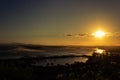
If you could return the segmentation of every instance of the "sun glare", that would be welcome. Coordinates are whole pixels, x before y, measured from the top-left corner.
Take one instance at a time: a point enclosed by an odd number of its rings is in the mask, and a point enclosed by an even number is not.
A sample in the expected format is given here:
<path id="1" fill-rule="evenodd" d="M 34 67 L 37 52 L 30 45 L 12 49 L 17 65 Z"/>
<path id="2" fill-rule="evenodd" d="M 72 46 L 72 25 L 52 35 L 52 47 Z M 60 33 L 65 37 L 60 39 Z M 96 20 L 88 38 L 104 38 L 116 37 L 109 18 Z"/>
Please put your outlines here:
<path id="1" fill-rule="evenodd" d="M 104 52 L 104 50 L 100 49 L 96 49 L 95 52 L 101 54 L 105 53 Z"/>
<path id="2" fill-rule="evenodd" d="M 91 34 L 96 37 L 101 38 L 105 36 L 107 34 L 103 31 L 99 30 L 99 31 L 94 32 L 96 33 Z"/>

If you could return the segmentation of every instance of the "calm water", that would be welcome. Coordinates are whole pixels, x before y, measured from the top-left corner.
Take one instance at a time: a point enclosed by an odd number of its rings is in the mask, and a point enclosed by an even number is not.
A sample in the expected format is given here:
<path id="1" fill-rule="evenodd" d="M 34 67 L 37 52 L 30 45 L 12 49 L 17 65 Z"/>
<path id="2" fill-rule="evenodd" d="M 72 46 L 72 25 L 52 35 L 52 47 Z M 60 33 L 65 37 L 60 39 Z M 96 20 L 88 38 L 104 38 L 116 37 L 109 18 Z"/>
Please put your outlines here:
<path id="1" fill-rule="evenodd" d="M 40 56 L 44 57 L 59 56 L 63 56 L 63 55 L 67 56 L 72 55 L 76 56 L 81 55 L 91 55 L 93 52 L 94 48 L 80 47 L 45 47 L 44 49 L 44 47 L 40 49 L 32 49 L 26 48 L 19 46 L 21 47 L 17 47 L 13 49 L 9 50 L 0 50 L 0 58 L 5 59 L 11 58 L 11 59 L 15 58 L 14 59 L 20 58 L 24 56 L 29 56 L 30 58 L 30 56 L 34 57 L 32 56 L 36 57 Z M 50 65 L 52 64 L 53 65 L 62 64 L 60 65 L 65 65 L 66 63 L 71 64 L 75 62 L 86 62 L 87 60 L 87 58 L 83 57 L 85 58 L 81 57 L 74 57 L 70 58 L 72 57 L 66 57 L 68 58 L 63 58 L 47 59 L 35 61 L 36 62 L 32 65 L 38 65 L 36 66 L 43 65 L 41 66 Z"/>
<path id="2" fill-rule="evenodd" d="M 71 58 L 64 58 L 52 59 L 48 59 L 36 61 L 35 64 L 32 65 L 40 66 L 53 65 L 58 65 L 56 64 L 65 65 L 66 63 L 71 64 L 72 64 L 76 62 L 85 62 L 89 59 L 82 57 L 75 57 Z"/>
<path id="3" fill-rule="evenodd" d="M 61 65 L 65 65 L 66 63 L 71 64 L 75 63 L 76 62 L 84 62 L 85 63 L 88 59 L 89 58 L 81 57 L 71 57 L 73 58 L 69 57 L 67 58 L 62 58 L 48 59 L 41 60 L 34 62 L 36 63 L 32 65 L 40 66 L 44 66 L 49 65 L 50 66 L 60 64 Z M 78 53 L 72 53 L 72 55 L 93 55 L 92 54 L 95 49 L 96 52 L 101 54 L 101 52 L 105 51 L 105 50 L 97 48 L 92 49 L 94 48 L 89 49 L 91 48 L 85 48 L 87 49 L 83 48 L 85 49 L 79 49 L 79 51 L 77 50 Z M 65 55 L 64 51 L 63 53 L 60 54 L 59 52 L 59 55 L 63 55 L 64 54 Z M 70 55 L 70 53 L 69 53 L 66 55 Z M 79 52 L 83 52 L 80 54 L 79 53 Z M 73 52 L 74 52 L 74 51 L 73 50 Z M 57 54 L 56 53 L 56 55 L 57 55 Z"/>

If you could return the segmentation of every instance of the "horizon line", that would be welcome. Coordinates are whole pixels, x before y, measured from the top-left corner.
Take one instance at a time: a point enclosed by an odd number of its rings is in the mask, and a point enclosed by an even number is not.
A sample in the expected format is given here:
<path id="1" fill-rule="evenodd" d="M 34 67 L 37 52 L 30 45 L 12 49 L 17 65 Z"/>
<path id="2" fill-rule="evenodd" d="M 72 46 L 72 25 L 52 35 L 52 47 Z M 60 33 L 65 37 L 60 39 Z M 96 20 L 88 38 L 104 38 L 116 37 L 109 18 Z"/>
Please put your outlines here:
<path id="1" fill-rule="evenodd" d="M 61 45 L 59 44 L 43 44 L 37 43 L 39 44 L 35 43 L 25 43 L 13 42 L 8 43 L 10 42 L 7 43 L 0 43 L 0 45 L 11 44 L 16 44 L 20 45 L 18 44 L 31 45 L 37 45 L 41 46 L 39 45 L 44 46 L 120 46 L 120 44 L 114 44 L 116 45 L 111 44 L 105 45 L 99 45 L 101 44 L 97 45 L 87 45 L 85 44 L 86 45 L 81 44 L 83 45 L 77 44 L 72 45 L 74 44 L 64 44 L 66 45 L 62 44 Z"/>

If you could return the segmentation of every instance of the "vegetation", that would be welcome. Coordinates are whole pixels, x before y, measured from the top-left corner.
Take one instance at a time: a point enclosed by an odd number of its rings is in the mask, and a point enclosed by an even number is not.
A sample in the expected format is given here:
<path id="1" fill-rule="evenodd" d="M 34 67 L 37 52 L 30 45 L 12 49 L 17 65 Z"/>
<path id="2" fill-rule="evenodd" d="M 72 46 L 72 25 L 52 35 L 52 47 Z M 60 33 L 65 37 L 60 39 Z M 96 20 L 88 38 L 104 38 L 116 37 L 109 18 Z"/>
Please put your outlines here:
<path id="1" fill-rule="evenodd" d="M 9 61 L 1 60 L 0 63 L 0 80 L 120 80 L 120 65 L 119 60 L 120 62 L 120 56 L 110 56 L 102 55 L 98 57 L 98 56 L 93 55 L 93 56 L 89 58 L 89 59 L 86 63 L 82 63 L 76 62 L 73 64 L 67 64 L 66 62 L 66 65 L 53 65 L 52 62 L 50 66 L 49 64 L 43 67 L 44 66 L 33 66 L 29 60 L 21 59 L 23 60 L 7 60 Z"/>

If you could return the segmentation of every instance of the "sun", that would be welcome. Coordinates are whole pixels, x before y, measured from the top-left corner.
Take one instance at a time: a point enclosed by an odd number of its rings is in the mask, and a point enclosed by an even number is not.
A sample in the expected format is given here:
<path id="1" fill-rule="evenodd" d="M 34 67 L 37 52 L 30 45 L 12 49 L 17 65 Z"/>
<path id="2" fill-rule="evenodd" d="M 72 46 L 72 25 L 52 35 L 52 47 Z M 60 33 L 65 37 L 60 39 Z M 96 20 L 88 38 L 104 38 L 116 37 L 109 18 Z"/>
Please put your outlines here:
<path id="1" fill-rule="evenodd" d="M 99 30 L 94 33 L 92 33 L 92 35 L 98 38 L 101 38 L 105 36 L 106 34 L 104 31 L 100 30 Z"/>

